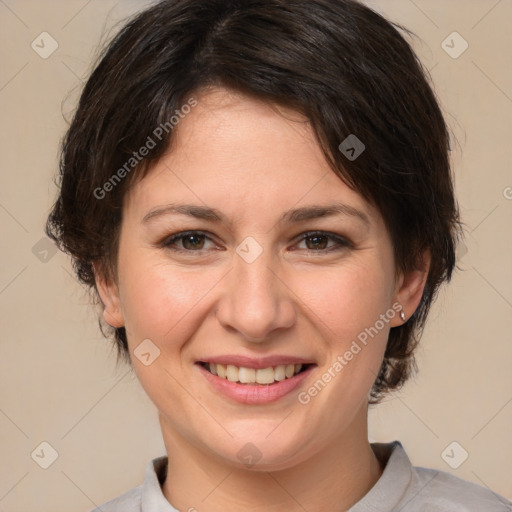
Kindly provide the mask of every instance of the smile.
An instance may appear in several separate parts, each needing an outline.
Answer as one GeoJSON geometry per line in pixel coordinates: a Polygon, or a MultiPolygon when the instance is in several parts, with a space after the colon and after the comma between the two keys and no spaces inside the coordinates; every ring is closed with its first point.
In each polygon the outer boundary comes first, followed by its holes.
{"type": "Polygon", "coordinates": [[[305,363],[281,364],[270,366],[259,364],[260,368],[256,368],[248,366],[237,366],[230,364],[217,363],[198,361],[194,366],[198,369],[209,387],[216,393],[232,401],[247,405],[262,405],[276,401],[287,396],[293,396],[298,387],[302,385],[317,365],[305,363]]]}
{"type": "Polygon", "coordinates": [[[245,384],[250,384],[269,385],[292,378],[303,370],[308,365],[297,364],[279,365],[274,367],[270,366],[266,368],[258,368],[238,367],[238,366],[213,363],[201,363],[206,370],[222,379],[226,379],[231,382],[245,384]]]}

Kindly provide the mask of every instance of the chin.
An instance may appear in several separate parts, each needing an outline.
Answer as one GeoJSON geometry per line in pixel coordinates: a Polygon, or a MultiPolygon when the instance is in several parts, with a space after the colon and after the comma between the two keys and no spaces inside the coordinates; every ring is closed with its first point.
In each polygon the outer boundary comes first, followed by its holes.
{"type": "Polygon", "coordinates": [[[311,447],[307,450],[305,449],[306,441],[298,431],[295,435],[285,429],[279,433],[274,421],[274,432],[270,429],[262,429],[249,435],[246,433],[236,437],[221,445],[211,446],[211,449],[230,464],[238,468],[243,468],[253,471],[277,471],[291,468],[307,459],[311,447]]]}

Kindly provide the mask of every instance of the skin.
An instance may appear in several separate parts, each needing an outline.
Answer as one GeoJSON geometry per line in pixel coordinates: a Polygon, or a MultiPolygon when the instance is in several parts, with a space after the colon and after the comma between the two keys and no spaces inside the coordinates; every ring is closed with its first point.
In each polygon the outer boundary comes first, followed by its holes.
{"type": "Polygon", "coordinates": [[[298,401],[297,393],[310,387],[350,346],[355,337],[399,301],[408,319],[420,302],[430,259],[424,255],[425,267],[397,276],[391,241],[380,213],[338,178],[327,163],[308,123],[297,113],[217,87],[194,95],[199,103],[178,125],[172,147],[144,178],[135,184],[125,199],[115,282],[106,280],[97,266],[97,281],[107,323],[115,327],[126,326],[134,370],[146,392],[157,407],[169,463],[163,494],[179,510],[219,511],[232,510],[266,511],[344,511],[368,493],[383,471],[367,440],[367,398],[382,360],[390,328],[402,324],[398,314],[305,406],[298,401]],[[273,403],[254,405],[236,403],[215,391],[193,363],[223,353],[254,356],[284,354],[306,358],[318,364],[301,388],[273,403]],[[343,203],[365,214],[368,224],[355,215],[331,215],[295,223],[278,221],[285,211],[305,206],[343,203]],[[226,217],[221,223],[174,213],[155,215],[144,223],[144,216],[171,203],[184,203],[215,208],[226,217]],[[132,355],[135,348],[148,338],[160,349],[160,355],[147,367],[132,355]],[[250,235],[264,251],[250,264],[235,252],[238,246],[250,235]],[[261,452],[261,459],[249,468],[236,455],[249,442],[261,452]],[[190,230],[206,231],[209,237],[177,241],[167,248],[163,243],[170,235],[190,230]],[[314,229],[349,239],[349,245],[338,245],[332,238],[301,239],[301,235],[314,229]]]}

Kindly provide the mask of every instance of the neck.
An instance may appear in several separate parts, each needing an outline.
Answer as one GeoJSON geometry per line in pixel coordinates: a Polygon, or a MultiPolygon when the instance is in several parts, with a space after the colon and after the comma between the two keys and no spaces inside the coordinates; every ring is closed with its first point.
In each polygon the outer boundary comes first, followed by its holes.
{"type": "Polygon", "coordinates": [[[367,439],[366,409],[364,415],[364,425],[352,425],[349,433],[339,436],[334,443],[330,444],[294,466],[276,471],[267,471],[256,466],[241,469],[222,458],[205,452],[190,444],[169,427],[161,418],[164,439],[169,459],[167,477],[162,489],[166,499],[178,510],[198,510],[212,512],[223,512],[227,510],[247,510],[253,512],[270,512],[314,510],[318,512],[345,511],[362,498],[373,486],[382,475],[382,468],[367,439]]]}

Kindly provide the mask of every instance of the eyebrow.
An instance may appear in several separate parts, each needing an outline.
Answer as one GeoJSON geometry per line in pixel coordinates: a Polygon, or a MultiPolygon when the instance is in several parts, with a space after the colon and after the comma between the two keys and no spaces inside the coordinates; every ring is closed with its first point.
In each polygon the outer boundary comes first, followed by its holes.
{"type": "Polygon", "coordinates": [[[224,216],[217,210],[213,208],[203,206],[184,204],[171,204],[163,207],[158,207],[152,210],[145,215],[142,220],[142,223],[146,223],[152,220],[152,219],[166,215],[175,214],[186,215],[195,218],[217,223],[224,222],[225,220],[224,216]]]}
{"type": "MultiPolygon", "coordinates": [[[[340,203],[327,205],[312,205],[289,210],[283,213],[278,223],[297,223],[309,220],[337,215],[341,215],[358,218],[370,227],[370,221],[367,215],[356,208],[346,204],[340,203]]],[[[210,207],[188,204],[170,204],[165,206],[153,209],[143,217],[142,223],[147,223],[156,218],[167,215],[176,214],[189,216],[198,219],[204,220],[215,223],[228,223],[226,218],[219,210],[210,207]]]]}

